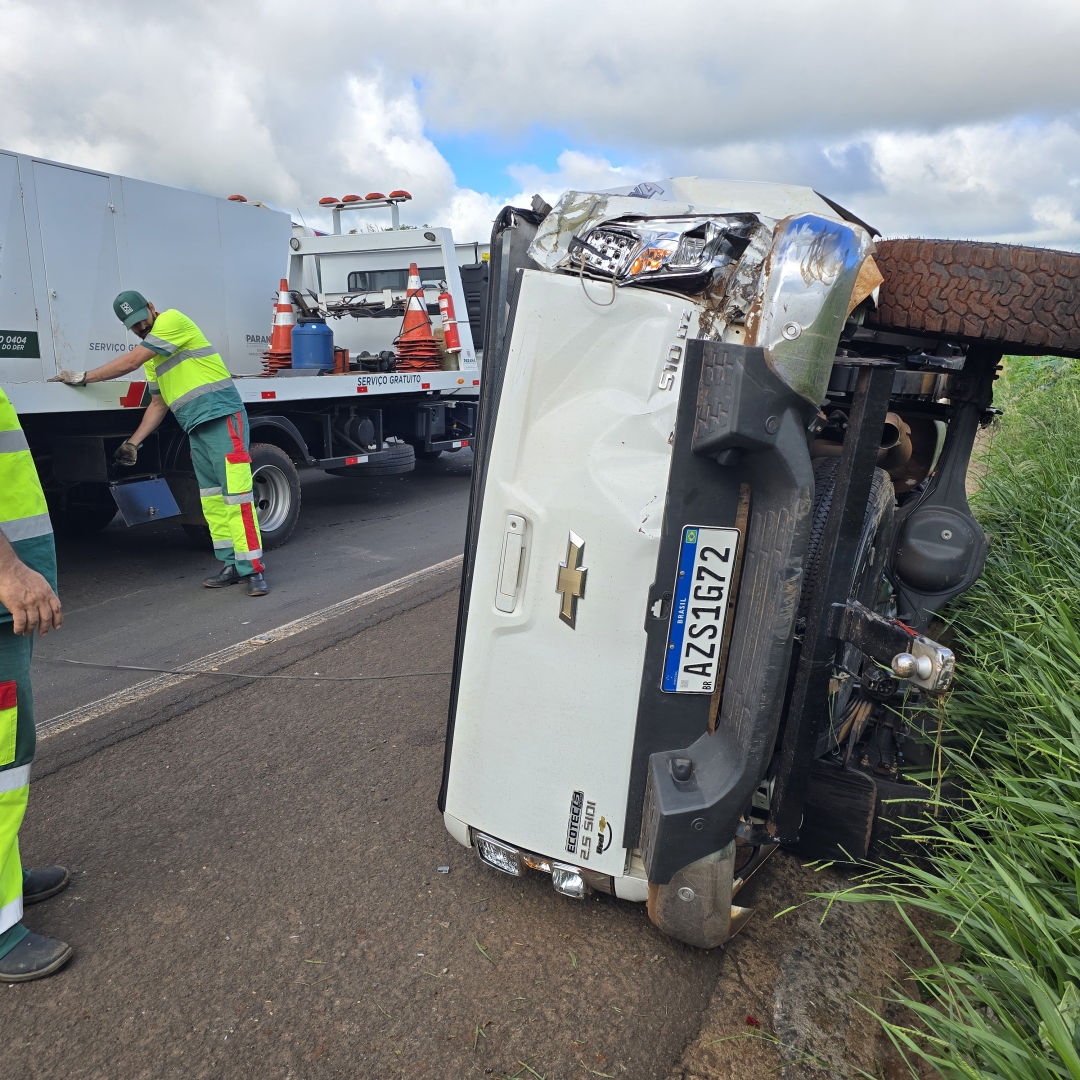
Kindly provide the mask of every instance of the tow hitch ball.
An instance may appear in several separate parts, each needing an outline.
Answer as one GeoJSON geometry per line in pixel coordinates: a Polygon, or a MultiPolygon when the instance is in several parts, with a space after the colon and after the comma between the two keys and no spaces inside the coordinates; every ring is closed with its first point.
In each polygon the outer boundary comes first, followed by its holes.
{"type": "Polygon", "coordinates": [[[850,601],[844,604],[833,604],[830,622],[830,635],[842,641],[851,643],[865,655],[892,671],[894,675],[929,693],[939,694],[949,690],[955,671],[955,659],[952,651],[913,631],[898,621],[872,611],[856,601],[850,601]]]}

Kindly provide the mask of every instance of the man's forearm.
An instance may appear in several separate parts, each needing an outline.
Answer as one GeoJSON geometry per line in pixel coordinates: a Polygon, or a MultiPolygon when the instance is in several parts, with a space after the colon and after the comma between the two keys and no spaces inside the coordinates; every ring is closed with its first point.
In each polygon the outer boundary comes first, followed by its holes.
{"type": "Polygon", "coordinates": [[[17,565],[21,565],[21,561],[16,554],[6,536],[0,531],[0,579],[11,573],[17,565]]]}
{"type": "Polygon", "coordinates": [[[107,381],[130,373],[140,367],[144,361],[140,354],[140,349],[137,347],[127,353],[116,358],[99,367],[86,371],[86,384],[107,381]]]}
{"type": "Polygon", "coordinates": [[[138,427],[128,441],[138,445],[145,441],[146,437],[160,426],[168,410],[160,394],[153,394],[150,404],[145,411],[138,427]]]}
{"type": "Polygon", "coordinates": [[[0,602],[11,612],[13,633],[20,635],[30,635],[36,630],[41,635],[62,624],[63,616],[61,604],[46,579],[21,561],[5,536],[0,532],[0,602]]]}

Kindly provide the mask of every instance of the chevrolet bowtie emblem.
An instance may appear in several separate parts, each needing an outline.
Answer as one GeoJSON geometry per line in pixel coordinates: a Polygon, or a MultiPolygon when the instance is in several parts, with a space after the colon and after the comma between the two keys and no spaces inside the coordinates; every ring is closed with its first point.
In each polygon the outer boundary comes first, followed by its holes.
{"type": "Polygon", "coordinates": [[[560,564],[557,580],[556,590],[562,597],[560,618],[572,628],[575,628],[577,605],[577,600],[585,595],[587,567],[579,565],[582,558],[585,541],[570,530],[566,560],[560,564]]]}

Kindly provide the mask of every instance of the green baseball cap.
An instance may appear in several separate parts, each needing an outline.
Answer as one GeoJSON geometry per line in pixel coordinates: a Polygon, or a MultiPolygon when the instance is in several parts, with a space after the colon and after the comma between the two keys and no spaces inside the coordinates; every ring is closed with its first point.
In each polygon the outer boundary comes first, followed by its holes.
{"type": "Polygon", "coordinates": [[[136,324],[150,318],[147,300],[138,291],[128,290],[118,294],[113,303],[114,314],[124,323],[125,328],[129,329],[136,324]]]}

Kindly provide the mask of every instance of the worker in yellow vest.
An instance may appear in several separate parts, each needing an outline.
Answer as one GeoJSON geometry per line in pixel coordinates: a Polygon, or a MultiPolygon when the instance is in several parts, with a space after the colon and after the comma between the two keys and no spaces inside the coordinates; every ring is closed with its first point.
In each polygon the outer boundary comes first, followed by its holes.
{"type": "Polygon", "coordinates": [[[65,370],[51,380],[78,386],[110,380],[144,367],[152,398],[137,429],[118,449],[113,457],[122,465],[133,466],[144,439],[160,425],[169,409],[188,435],[193,466],[198,480],[203,511],[210,529],[216,556],[225,566],[202,584],[215,589],[246,580],[248,596],[267,595],[261,538],[254,502],[247,412],[221,357],[192,320],[173,308],[160,313],[139,293],[130,289],[117,295],[112,308],[125,326],[142,339],[143,344],[97,368],[83,372],[65,370]]]}
{"type": "Polygon", "coordinates": [[[15,411],[4,392],[0,388],[0,983],[34,980],[55,972],[69,960],[74,950],[65,942],[32,933],[22,924],[23,906],[44,900],[65,888],[71,876],[65,868],[55,866],[24,872],[19,856],[18,835],[28,800],[31,764],[36,742],[30,674],[34,637],[62,624],[62,609],[56,594],[56,562],[51,523],[36,468],[15,411]]]}

